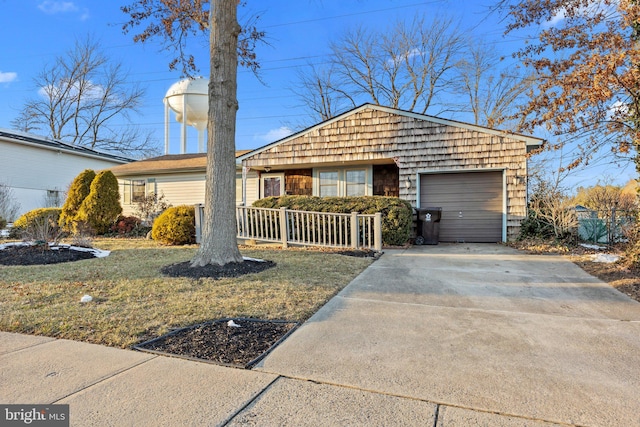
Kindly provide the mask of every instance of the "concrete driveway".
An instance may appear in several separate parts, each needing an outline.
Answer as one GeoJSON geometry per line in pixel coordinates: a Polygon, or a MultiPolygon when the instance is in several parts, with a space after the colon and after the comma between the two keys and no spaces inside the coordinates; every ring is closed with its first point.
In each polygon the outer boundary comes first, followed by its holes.
{"type": "MultiPolygon", "coordinates": [[[[571,424],[591,426],[640,426],[640,304],[589,275],[563,257],[525,255],[502,245],[441,244],[400,250],[389,250],[264,360],[255,370],[299,380],[308,380],[325,385],[423,402],[433,405],[432,421],[423,420],[426,425],[526,425],[571,424]]],[[[250,419],[270,409],[275,402],[259,398],[243,412],[250,419]]],[[[289,390],[282,393],[293,399],[296,392],[289,390]]]]}

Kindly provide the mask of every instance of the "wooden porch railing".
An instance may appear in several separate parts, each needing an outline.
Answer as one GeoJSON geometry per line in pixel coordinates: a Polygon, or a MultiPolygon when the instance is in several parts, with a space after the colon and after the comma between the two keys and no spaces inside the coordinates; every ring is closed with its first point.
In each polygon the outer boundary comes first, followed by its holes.
{"type": "MultiPolygon", "coordinates": [[[[289,210],[285,208],[276,209],[236,206],[236,225],[238,238],[269,242],[279,243],[286,247],[291,244],[300,245],[345,248],[360,248],[380,251],[382,246],[381,214],[360,214],[356,212],[348,214],[289,210]]],[[[204,209],[202,204],[196,204],[196,240],[199,244],[201,238],[201,227],[204,217],[204,209]]]]}

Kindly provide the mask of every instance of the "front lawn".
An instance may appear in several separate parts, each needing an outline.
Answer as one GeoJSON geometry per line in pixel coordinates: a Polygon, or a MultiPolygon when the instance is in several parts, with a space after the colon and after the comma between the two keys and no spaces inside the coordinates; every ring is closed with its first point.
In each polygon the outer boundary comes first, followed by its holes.
{"type": "Polygon", "coordinates": [[[224,317],[245,317],[274,320],[305,321],[372,262],[372,258],[353,257],[322,251],[294,249],[286,250],[258,247],[240,249],[244,256],[274,261],[277,265],[260,273],[234,278],[214,280],[165,277],[160,272],[160,268],[169,264],[187,261],[193,256],[197,246],[179,247],[166,247],[149,240],[95,239],[94,247],[113,251],[108,257],[50,265],[22,266],[0,266],[0,330],[83,341],[124,348],[167,332],[171,329],[224,317]],[[83,295],[92,295],[92,302],[80,303],[83,295]]]}

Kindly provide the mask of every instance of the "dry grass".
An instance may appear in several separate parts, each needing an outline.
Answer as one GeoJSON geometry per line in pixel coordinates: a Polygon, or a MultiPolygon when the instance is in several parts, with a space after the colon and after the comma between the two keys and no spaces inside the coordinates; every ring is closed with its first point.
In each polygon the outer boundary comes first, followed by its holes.
{"type": "Polygon", "coordinates": [[[277,264],[275,268],[238,278],[216,280],[163,277],[159,271],[162,266],[191,259],[196,247],[164,247],[146,240],[99,239],[94,242],[95,247],[112,251],[111,255],[105,258],[42,266],[0,266],[0,330],[70,339],[125,348],[174,328],[224,317],[245,317],[304,321],[371,263],[372,258],[359,258],[321,252],[266,248],[241,250],[247,256],[271,260],[277,264]],[[93,296],[93,302],[83,304],[79,300],[86,294],[93,296]]]}
{"type": "Polygon", "coordinates": [[[562,243],[546,241],[538,239],[530,239],[522,241],[512,242],[509,245],[516,248],[532,254],[556,254],[568,256],[576,265],[580,266],[583,270],[613,287],[640,303],[640,271],[629,267],[624,259],[624,247],[610,248],[605,252],[618,254],[623,258],[618,262],[612,263],[592,262],[592,255],[598,252],[575,244],[567,245],[562,243]]]}

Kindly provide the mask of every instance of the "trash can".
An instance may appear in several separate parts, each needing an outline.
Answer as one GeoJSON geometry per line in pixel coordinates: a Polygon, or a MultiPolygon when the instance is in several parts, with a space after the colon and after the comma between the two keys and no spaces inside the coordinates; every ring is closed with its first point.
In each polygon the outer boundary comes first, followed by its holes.
{"type": "Polygon", "coordinates": [[[437,245],[439,240],[439,224],[441,219],[442,209],[441,207],[430,207],[428,208],[416,208],[417,218],[417,233],[415,241],[415,244],[420,245],[426,244],[431,245],[437,245]]]}

